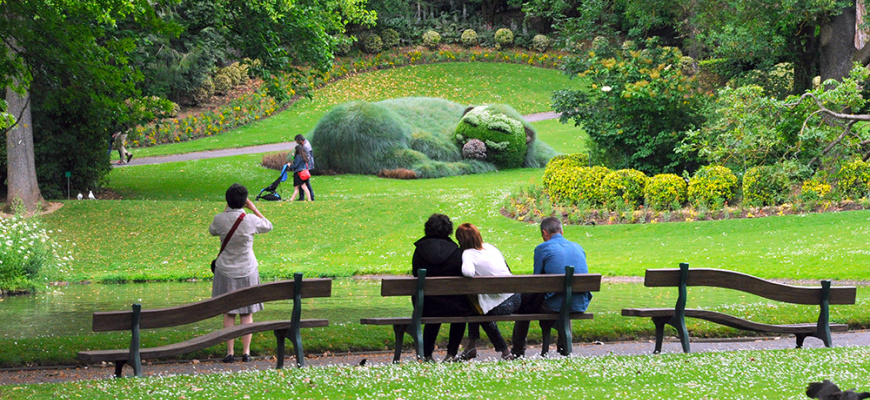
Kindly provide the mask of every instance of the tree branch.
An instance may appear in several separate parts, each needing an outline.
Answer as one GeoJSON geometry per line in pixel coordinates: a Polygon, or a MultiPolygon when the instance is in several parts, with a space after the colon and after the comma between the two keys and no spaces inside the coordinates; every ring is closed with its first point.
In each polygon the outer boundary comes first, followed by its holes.
{"type": "Polygon", "coordinates": [[[785,104],[787,108],[793,108],[800,104],[805,98],[811,98],[814,100],[820,111],[830,116],[838,119],[854,121],[870,121],[870,114],[846,114],[833,111],[824,106],[822,102],[812,93],[805,93],[799,98],[797,102],[789,104],[785,104]]]}

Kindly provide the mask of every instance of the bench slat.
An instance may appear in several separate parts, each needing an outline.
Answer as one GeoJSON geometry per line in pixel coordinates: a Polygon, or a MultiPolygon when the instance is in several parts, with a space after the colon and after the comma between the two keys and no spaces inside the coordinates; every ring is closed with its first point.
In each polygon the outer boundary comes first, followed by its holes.
{"type": "MultiPolygon", "coordinates": [[[[534,293],[561,292],[563,289],[565,274],[543,274],[539,275],[491,276],[469,278],[455,277],[427,277],[424,289],[426,295],[466,295],[496,293],[534,293]]],[[[382,279],[381,296],[407,296],[416,295],[417,285],[417,277],[390,277],[382,279]]],[[[601,274],[574,274],[573,279],[572,292],[600,291],[601,274]]]]}
{"type": "MultiPolygon", "coordinates": [[[[773,300],[796,304],[813,305],[819,305],[822,291],[821,287],[801,287],[773,282],[738,272],[716,269],[699,269],[689,269],[686,286],[709,286],[737,290],[749,293],[773,300]]],[[[679,286],[680,269],[648,269],[645,274],[644,285],[648,287],[674,287],[679,286]]],[[[855,304],[856,298],[856,288],[852,286],[830,287],[829,304],[855,304]]]]}
{"type": "MultiPolygon", "coordinates": [[[[794,334],[799,333],[814,333],[817,329],[817,323],[784,324],[776,325],[759,323],[746,320],[722,313],[707,310],[691,309],[685,309],[685,316],[695,318],[707,320],[719,324],[738,329],[763,332],[786,333],[794,334]]],[[[676,314],[674,309],[658,308],[653,309],[622,309],[622,316],[643,317],[672,317],[676,314]]],[[[848,325],[844,324],[830,324],[831,331],[843,332],[848,330],[848,325]]]]}
{"type": "MultiPolygon", "coordinates": [[[[546,313],[544,314],[516,314],[493,316],[488,316],[484,315],[478,316],[454,317],[422,317],[421,324],[444,323],[469,322],[482,322],[519,321],[558,320],[560,314],[554,313],[546,313]]],[[[410,324],[413,318],[362,318],[359,323],[366,325],[399,325],[410,324]]],[[[572,313],[568,315],[573,320],[593,319],[593,313],[572,313]]]]}
{"type": "MultiPolygon", "coordinates": [[[[277,320],[275,321],[265,321],[225,328],[182,342],[157,347],[140,349],[140,357],[144,359],[167,357],[191,352],[223,343],[230,339],[237,338],[252,333],[291,328],[292,322],[288,320],[277,320]]],[[[78,359],[88,362],[93,362],[127,360],[129,356],[129,349],[83,351],[78,353],[78,359]]],[[[300,328],[328,327],[328,319],[309,319],[300,321],[300,328]]]]}
{"type": "MultiPolygon", "coordinates": [[[[143,310],[140,317],[140,329],[150,329],[176,326],[192,323],[220,315],[237,308],[257,303],[279,300],[292,300],[294,296],[294,282],[289,280],[267,283],[242,289],[213,298],[190,304],[161,309],[143,310]]],[[[112,311],[93,313],[93,332],[130,330],[132,325],[132,311],[112,311]]],[[[331,279],[309,279],[302,282],[302,298],[327,297],[331,296],[331,279]]]]}

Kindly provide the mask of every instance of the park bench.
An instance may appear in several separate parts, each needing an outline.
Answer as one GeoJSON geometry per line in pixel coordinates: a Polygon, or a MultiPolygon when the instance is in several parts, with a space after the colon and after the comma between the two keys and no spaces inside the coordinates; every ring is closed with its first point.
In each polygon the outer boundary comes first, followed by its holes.
{"type": "Polygon", "coordinates": [[[421,360],[423,356],[422,325],[432,323],[471,323],[507,321],[542,321],[543,342],[542,356],[546,355],[551,339],[550,328],[554,327],[558,333],[558,348],[561,354],[568,355],[572,353],[571,320],[592,319],[593,313],[570,313],[567,304],[571,304],[572,292],[600,291],[601,274],[573,274],[574,268],[568,265],[565,275],[556,274],[472,277],[426,277],[426,269],[418,270],[418,277],[390,277],[382,279],[381,296],[414,296],[412,317],[384,318],[362,318],[360,324],[371,325],[392,325],[395,337],[394,363],[400,361],[404,336],[406,332],[413,338],[417,360],[421,360]],[[565,299],[560,313],[517,314],[493,316],[484,315],[451,317],[422,317],[424,296],[453,295],[470,295],[500,293],[547,293],[550,292],[565,292],[565,299]]]}
{"type": "Polygon", "coordinates": [[[829,304],[856,304],[856,290],[855,286],[831,287],[831,280],[821,280],[821,287],[801,287],[777,283],[734,271],[715,269],[689,269],[688,263],[681,263],[679,269],[646,269],[644,283],[645,287],[678,287],[678,297],[674,308],[659,308],[643,309],[629,308],[621,310],[623,316],[651,318],[656,327],[656,341],[654,353],[661,352],[664,327],[670,325],[675,328],[685,353],[690,353],[690,343],[685,321],[686,317],[702,319],[726,326],[743,330],[770,333],[795,334],[797,348],[801,348],[806,337],[815,337],[821,339],[826,347],[832,346],[831,331],[843,332],[849,329],[846,324],[829,324],[829,304]],[[687,293],[687,286],[701,286],[731,289],[760,296],[772,300],[794,304],[817,305],[820,309],[817,321],[812,323],[786,324],[777,325],[754,322],[723,313],[698,309],[686,309],[687,293]]]}
{"type": "Polygon", "coordinates": [[[191,352],[219,344],[251,333],[273,331],[277,340],[277,369],[283,368],[286,337],[294,346],[297,367],[303,367],[304,359],[300,328],[327,327],[328,319],[301,319],[301,298],[327,297],[331,296],[331,279],[316,279],[302,280],[302,273],[296,273],[293,281],[281,281],[262,284],[238,290],[213,298],[190,304],[162,309],[141,310],[141,304],[132,304],[132,311],[94,312],[93,317],[93,332],[116,331],[131,331],[130,345],[128,349],[80,351],[77,358],[87,363],[114,361],[116,377],[121,377],[124,364],[129,363],[133,369],[135,376],[141,376],[141,360],[172,356],[191,352]],[[221,315],[234,309],[257,303],[293,299],[293,308],[290,320],[261,321],[222,329],[181,342],[150,348],[140,348],[140,330],[179,326],[221,315]]]}

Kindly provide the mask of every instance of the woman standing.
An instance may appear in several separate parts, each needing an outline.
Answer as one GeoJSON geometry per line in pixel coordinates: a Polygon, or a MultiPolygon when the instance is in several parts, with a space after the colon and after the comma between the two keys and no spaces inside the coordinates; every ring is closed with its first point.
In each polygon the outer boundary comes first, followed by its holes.
{"type": "MultiPolygon", "coordinates": [[[[462,256],[462,274],[467,277],[482,276],[503,276],[512,275],[501,252],[491,244],[483,242],[480,232],[473,224],[464,223],[457,228],[455,235],[460,247],[463,251],[462,256]]],[[[476,357],[476,341],[480,338],[478,326],[481,325],[497,351],[501,353],[503,359],[513,359],[512,355],[495,322],[486,322],[481,324],[469,323],[468,344],[459,359],[470,359],[476,357]]],[[[500,293],[498,294],[479,294],[476,299],[478,313],[482,315],[506,315],[514,313],[522,303],[520,294],[500,293]]]]}
{"type": "Polygon", "coordinates": [[[290,199],[296,199],[299,194],[300,186],[304,193],[306,201],[312,201],[310,192],[309,192],[307,184],[310,178],[310,176],[304,179],[298,174],[304,170],[308,170],[308,165],[310,161],[307,153],[304,149],[302,145],[297,145],[295,148],[295,153],[292,164],[290,165],[290,169],[294,171],[293,177],[294,181],[294,192],[290,199]]]}
{"type": "MultiPolygon", "coordinates": [[[[209,233],[213,236],[220,236],[222,244],[226,243],[215,262],[212,296],[216,297],[243,288],[259,284],[258,262],[253,251],[253,238],[255,234],[269,232],[274,226],[267,220],[248,197],[248,192],[245,186],[234,183],[226,192],[227,207],[223,213],[216,215],[209,228],[209,233]],[[247,215],[242,208],[248,208],[254,215],[247,215]],[[228,240],[226,239],[235,225],[235,229],[228,240]]],[[[263,309],[262,303],[252,305],[229,311],[224,316],[223,326],[227,328],[235,325],[235,315],[239,315],[240,324],[253,324],[252,314],[263,309]]],[[[250,344],[252,334],[242,336],[243,350],[242,362],[250,361],[250,344]]],[[[227,355],[222,361],[228,363],[234,361],[234,340],[230,338],[227,342],[227,355]]]]}

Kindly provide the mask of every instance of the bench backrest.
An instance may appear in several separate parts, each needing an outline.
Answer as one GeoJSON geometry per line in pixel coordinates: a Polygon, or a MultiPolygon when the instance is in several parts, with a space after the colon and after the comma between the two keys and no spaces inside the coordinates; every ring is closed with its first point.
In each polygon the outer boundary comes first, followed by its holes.
{"type": "MultiPolygon", "coordinates": [[[[161,328],[181,325],[199,321],[223,314],[234,309],[257,303],[296,298],[295,281],[289,280],[262,284],[238,290],[213,298],[190,304],[160,309],[142,310],[140,316],[139,327],[143,329],[161,328]]],[[[93,314],[93,332],[130,330],[133,323],[133,311],[114,311],[110,312],[97,312],[93,314]]],[[[302,279],[299,294],[300,298],[331,297],[331,279],[302,279]]]]}
{"type": "MultiPolygon", "coordinates": [[[[823,287],[801,287],[777,283],[742,273],[726,270],[697,268],[699,269],[689,269],[686,281],[686,286],[701,286],[716,287],[736,290],[760,296],[768,299],[796,304],[819,305],[823,294],[823,287]]],[[[680,268],[673,269],[648,269],[645,274],[644,285],[648,287],[680,287],[680,268]]],[[[856,298],[856,288],[852,286],[830,287],[828,299],[829,304],[855,304],[856,298]]]]}
{"type": "MultiPolygon", "coordinates": [[[[497,293],[537,293],[560,292],[564,290],[565,274],[544,274],[540,275],[488,276],[471,278],[465,277],[426,277],[424,289],[426,295],[467,295],[497,293]]],[[[417,294],[417,277],[389,277],[382,279],[381,296],[409,296],[417,294]]],[[[600,291],[601,274],[573,274],[572,292],[600,291]]]]}

